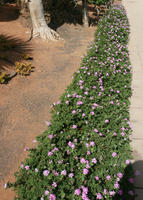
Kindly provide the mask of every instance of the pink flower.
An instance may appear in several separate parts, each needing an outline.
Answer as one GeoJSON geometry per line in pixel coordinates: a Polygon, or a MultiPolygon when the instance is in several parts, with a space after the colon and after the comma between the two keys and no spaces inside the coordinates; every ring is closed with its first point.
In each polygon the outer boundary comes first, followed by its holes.
{"type": "Polygon", "coordinates": [[[48,176],[49,174],[49,170],[44,170],[43,173],[44,176],[48,176]]]}
{"type": "Polygon", "coordinates": [[[114,186],[116,189],[120,188],[120,187],[119,183],[115,183],[114,186]]]}
{"type": "Polygon", "coordinates": [[[76,129],[77,127],[77,125],[73,125],[73,129],[76,129]]]}
{"type": "Polygon", "coordinates": [[[50,194],[49,199],[50,200],[56,200],[56,196],[54,194],[50,194]]]}
{"type": "Polygon", "coordinates": [[[105,123],[109,123],[109,120],[107,119],[106,118],[105,123]]]}
{"type": "Polygon", "coordinates": [[[78,196],[80,195],[81,191],[80,189],[76,189],[74,194],[78,196]]]}
{"type": "Polygon", "coordinates": [[[51,156],[53,153],[52,152],[48,152],[48,156],[51,156]]]}
{"type": "Polygon", "coordinates": [[[72,114],[76,114],[76,110],[74,110],[73,109],[72,114]]]}
{"type": "Polygon", "coordinates": [[[30,168],[29,165],[26,165],[25,168],[27,170],[31,169],[30,168]]]}
{"type": "Polygon", "coordinates": [[[109,103],[113,105],[115,103],[113,101],[109,101],[111,102],[109,103]]]}
{"type": "Polygon", "coordinates": [[[105,178],[108,180],[112,179],[111,178],[111,176],[109,175],[105,178]]]}
{"type": "Polygon", "coordinates": [[[96,158],[93,158],[92,161],[92,163],[96,164],[97,162],[96,158]]]}
{"type": "Polygon", "coordinates": [[[120,172],[116,175],[120,178],[124,177],[122,176],[124,175],[120,172]]]}
{"type": "Polygon", "coordinates": [[[86,160],[83,158],[81,158],[80,161],[82,163],[86,163],[86,160]]]}
{"type": "Polygon", "coordinates": [[[128,166],[130,164],[130,160],[126,160],[126,162],[125,162],[128,166]]]}
{"type": "Polygon", "coordinates": [[[37,143],[37,140],[35,139],[34,138],[33,143],[37,143]]]}
{"type": "Polygon", "coordinates": [[[98,200],[102,199],[102,197],[101,193],[97,193],[97,199],[100,199],[98,200]]]}
{"type": "Polygon", "coordinates": [[[46,125],[49,126],[52,124],[48,121],[45,121],[46,125]]]}
{"type": "Polygon", "coordinates": [[[49,136],[49,139],[52,139],[53,137],[53,135],[51,133],[49,136]]]}
{"type": "Polygon", "coordinates": [[[92,153],[89,151],[87,151],[87,155],[90,155],[92,153]]]}
{"type": "Polygon", "coordinates": [[[52,186],[56,188],[57,186],[56,182],[53,182],[52,186]]]}
{"type": "Polygon", "coordinates": [[[61,173],[61,175],[66,175],[67,174],[66,170],[63,170],[61,173]]]}
{"type": "Polygon", "coordinates": [[[104,189],[104,193],[106,196],[107,192],[107,189],[104,189]]]}
{"type": "Polygon", "coordinates": [[[84,168],[83,170],[83,174],[86,175],[87,175],[89,171],[87,170],[89,169],[84,168]]]}
{"type": "Polygon", "coordinates": [[[48,196],[49,192],[47,189],[45,192],[45,196],[48,196]]]}
{"type": "Polygon", "coordinates": [[[92,111],[91,114],[92,115],[96,114],[92,111]]]}
{"type": "Polygon", "coordinates": [[[96,129],[94,129],[94,132],[98,133],[98,130],[96,129]]]}
{"type": "Polygon", "coordinates": [[[69,103],[69,101],[64,102],[68,105],[69,103]]]}
{"type": "Polygon", "coordinates": [[[82,101],[78,101],[77,104],[78,105],[82,105],[84,103],[82,101]]]}
{"type": "Polygon", "coordinates": [[[96,178],[94,179],[99,180],[99,177],[97,176],[94,177],[96,178]]]}
{"type": "Polygon", "coordinates": [[[87,187],[81,186],[81,187],[83,191],[83,193],[88,194],[88,188],[87,187]]]}
{"type": "Polygon", "coordinates": [[[86,115],[83,113],[82,116],[83,117],[86,115]]]}
{"type": "Polygon", "coordinates": [[[91,141],[90,144],[90,146],[94,147],[95,146],[95,142],[93,141],[91,141]]]}
{"type": "Polygon", "coordinates": [[[117,136],[117,133],[115,132],[114,131],[113,136],[117,136]]]}
{"type": "Polygon", "coordinates": [[[109,192],[110,196],[114,196],[115,195],[115,191],[111,191],[109,192]]]}
{"type": "Polygon", "coordinates": [[[4,184],[4,189],[8,188],[7,187],[7,183],[4,184]]]}
{"type": "Polygon", "coordinates": [[[116,151],[115,153],[114,151],[112,154],[112,157],[116,157],[117,155],[116,151]]]}
{"type": "Polygon", "coordinates": [[[69,176],[71,178],[75,175],[72,173],[70,173],[69,176]]]}

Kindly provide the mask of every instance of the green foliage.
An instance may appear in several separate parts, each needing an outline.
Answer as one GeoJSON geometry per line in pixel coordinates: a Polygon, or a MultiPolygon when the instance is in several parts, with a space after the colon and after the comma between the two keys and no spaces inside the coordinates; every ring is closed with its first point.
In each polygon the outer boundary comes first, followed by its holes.
{"type": "Polygon", "coordinates": [[[80,68],[74,75],[72,83],[69,85],[57,104],[53,104],[52,117],[51,122],[47,122],[48,128],[43,134],[37,137],[38,143],[37,148],[30,149],[29,157],[22,163],[19,171],[15,175],[17,180],[13,183],[8,183],[8,187],[13,187],[17,193],[16,200],[55,200],[79,200],[83,199],[87,200],[104,199],[109,200],[113,199],[117,200],[124,199],[134,199],[133,188],[133,179],[134,175],[130,163],[131,156],[130,141],[129,137],[131,133],[131,127],[129,119],[129,111],[130,103],[129,99],[131,96],[131,82],[132,76],[131,65],[127,48],[129,33],[129,26],[127,17],[124,8],[120,6],[113,6],[106,14],[99,23],[97,31],[95,35],[95,42],[89,49],[87,54],[83,59],[80,68]]]}
{"type": "Polygon", "coordinates": [[[89,3],[92,3],[99,6],[102,5],[107,5],[112,3],[114,1],[112,0],[88,0],[89,3]]]}

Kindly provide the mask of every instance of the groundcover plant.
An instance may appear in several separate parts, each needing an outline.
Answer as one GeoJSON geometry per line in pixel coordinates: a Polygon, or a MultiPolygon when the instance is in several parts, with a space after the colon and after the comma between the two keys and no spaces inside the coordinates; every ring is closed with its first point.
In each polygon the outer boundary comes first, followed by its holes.
{"type": "Polygon", "coordinates": [[[51,122],[47,122],[48,129],[37,138],[38,144],[35,149],[30,149],[29,157],[21,164],[19,171],[15,175],[17,180],[13,183],[8,183],[6,187],[13,187],[17,194],[15,199],[20,200],[79,200],[89,200],[104,199],[108,200],[115,199],[129,200],[134,199],[134,192],[133,188],[134,176],[130,162],[131,156],[130,140],[131,126],[129,119],[129,111],[130,103],[129,99],[132,92],[131,88],[132,70],[127,47],[129,34],[129,25],[126,13],[123,7],[118,5],[113,5],[102,19],[95,34],[95,40],[92,46],[88,50],[87,55],[83,58],[79,70],[74,74],[72,83],[67,88],[65,92],[57,103],[53,105],[51,122]]]}

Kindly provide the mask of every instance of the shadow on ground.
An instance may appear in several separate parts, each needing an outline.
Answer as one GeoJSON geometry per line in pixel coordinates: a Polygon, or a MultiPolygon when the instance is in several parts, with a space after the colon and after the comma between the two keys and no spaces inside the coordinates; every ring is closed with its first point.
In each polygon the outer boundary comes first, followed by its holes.
{"type": "Polygon", "coordinates": [[[22,40],[16,37],[11,36],[7,35],[0,34],[0,72],[2,72],[8,70],[14,70],[14,66],[15,62],[19,62],[23,60],[25,56],[31,53],[32,49],[29,44],[30,43],[25,42],[22,40]]]}
{"type": "Polygon", "coordinates": [[[127,166],[124,172],[123,177],[119,183],[120,185],[120,189],[118,193],[111,199],[113,200],[134,200],[136,199],[141,200],[143,196],[141,196],[137,195],[140,193],[143,195],[143,161],[141,160],[139,161],[135,161],[134,163],[127,166]],[[130,182],[129,179],[132,178],[134,179],[130,182]],[[133,186],[134,184],[134,188],[133,186]],[[139,193],[138,191],[139,189],[139,193]]]}

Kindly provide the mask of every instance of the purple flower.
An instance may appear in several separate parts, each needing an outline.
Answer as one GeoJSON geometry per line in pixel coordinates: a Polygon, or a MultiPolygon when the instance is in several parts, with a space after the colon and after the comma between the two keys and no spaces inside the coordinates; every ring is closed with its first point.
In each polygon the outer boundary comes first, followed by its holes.
{"type": "Polygon", "coordinates": [[[94,132],[98,133],[98,131],[95,127],[94,132]]]}
{"type": "Polygon", "coordinates": [[[92,163],[96,164],[97,162],[96,158],[93,158],[92,161],[92,163]]]}
{"type": "Polygon", "coordinates": [[[50,194],[49,199],[50,200],[56,200],[56,196],[54,194],[50,194]]]}
{"type": "Polygon", "coordinates": [[[98,200],[102,199],[102,197],[101,193],[97,193],[97,199],[100,199],[98,200]]]}
{"type": "Polygon", "coordinates": [[[67,174],[66,170],[63,170],[61,173],[61,175],[66,175],[67,174]]]}
{"type": "Polygon", "coordinates": [[[49,126],[52,124],[48,121],[45,121],[46,125],[49,126]]]}
{"type": "Polygon", "coordinates": [[[109,192],[110,196],[114,196],[115,195],[115,191],[111,191],[109,192]]]}
{"type": "Polygon", "coordinates": [[[99,177],[97,176],[94,177],[96,178],[94,179],[99,180],[99,177]]]}
{"type": "Polygon", "coordinates": [[[135,179],[131,178],[128,180],[130,183],[134,183],[134,180],[135,179]]]}
{"type": "Polygon", "coordinates": [[[120,178],[124,177],[122,176],[124,175],[120,172],[116,175],[120,178]]]}
{"type": "Polygon", "coordinates": [[[121,197],[123,194],[123,190],[119,190],[119,192],[118,192],[121,197]]]}
{"type": "Polygon", "coordinates": [[[105,178],[108,180],[112,179],[111,178],[111,176],[109,175],[105,178]]]}
{"type": "Polygon", "coordinates": [[[76,110],[74,110],[73,109],[72,114],[76,114],[76,110]]]}
{"type": "Polygon", "coordinates": [[[57,186],[56,181],[55,183],[54,181],[52,185],[55,189],[57,186]]]}
{"type": "Polygon", "coordinates": [[[69,103],[69,101],[64,102],[68,105],[69,103]]]}
{"type": "Polygon", "coordinates": [[[117,155],[116,151],[115,153],[114,151],[112,154],[112,157],[116,157],[117,155]]]}
{"type": "Polygon", "coordinates": [[[82,105],[84,103],[82,101],[78,101],[77,104],[78,105],[82,105]]]}
{"type": "Polygon", "coordinates": [[[71,128],[76,129],[77,127],[77,125],[73,125],[73,127],[71,128]]]}
{"type": "Polygon", "coordinates": [[[69,176],[71,178],[75,175],[72,173],[70,173],[69,176]]]}
{"type": "Polygon", "coordinates": [[[107,119],[106,118],[105,123],[109,123],[109,120],[107,119]]]}
{"type": "Polygon", "coordinates": [[[83,158],[81,158],[80,161],[82,163],[86,163],[86,160],[83,158]]]}
{"type": "Polygon", "coordinates": [[[30,168],[29,165],[26,165],[25,168],[27,170],[31,169],[30,168]]]}
{"type": "Polygon", "coordinates": [[[48,152],[48,156],[51,156],[53,153],[52,152],[48,152]]]}
{"type": "Polygon", "coordinates": [[[81,187],[83,191],[83,193],[88,194],[88,188],[87,187],[81,186],[81,187]]]}
{"type": "Polygon", "coordinates": [[[49,139],[52,139],[53,137],[53,135],[51,133],[49,136],[49,139]]]}
{"type": "Polygon", "coordinates": [[[126,160],[126,162],[125,162],[128,166],[130,164],[130,160],[126,160]]]}
{"type": "Polygon", "coordinates": [[[120,187],[119,183],[115,183],[114,186],[116,189],[120,188],[120,187]]]}
{"type": "Polygon", "coordinates": [[[88,169],[84,168],[83,170],[83,174],[86,175],[88,174],[88,169]]]}
{"type": "Polygon", "coordinates": [[[80,189],[76,189],[74,194],[78,196],[80,195],[81,191],[80,189]]]}
{"type": "Polygon", "coordinates": [[[49,192],[47,189],[45,192],[45,196],[48,196],[49,192]]]}
{"type": "Polygon", "coordinates": [[[44,170],[43,173],[44,176],[48,176],[49,174],[49,170],[44,170]]]}
{"type": "Polygon", "coordinates": [[[90,146],[94,147],[95,146],[95,142],[93,141],[91,141],[90,144],[90,146]]]}
{"type": "Polygon", "coordinates": [[[106,196],[107,192],[107,189],[104,189],[104,193],[106,196]]]}

